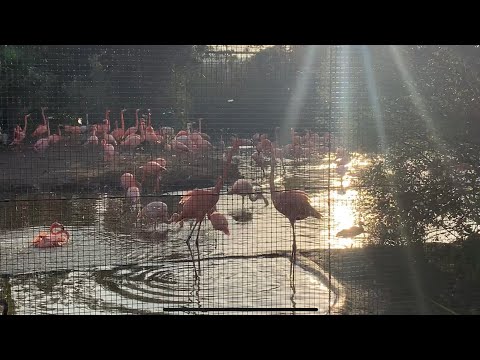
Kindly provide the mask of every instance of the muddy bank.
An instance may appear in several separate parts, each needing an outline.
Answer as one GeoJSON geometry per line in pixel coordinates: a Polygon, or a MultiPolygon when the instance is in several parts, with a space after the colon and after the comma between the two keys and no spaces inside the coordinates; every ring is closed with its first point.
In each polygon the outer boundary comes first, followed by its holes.
{"type": "MultiPolygon", "coordinates": [[[[144,149],[140,152],[124,152],[117,154],[113,160],[108,162],[103,160],[103,154],[99,148],[85,148],[81,146],[64,146],[60,145],[49,149],[42,156],[29,149],[21,151],[11,149],[0,151],[0,197],[10,197],[19,194],[54,192],[77,193],[75,194],[121,190],[119,180],[121,175],[126,172],[134,173],[140,181],[142,177],[142,166],[148,161],[161,157],[167,159],[167,171],[163,173],[160,192],[163,192],[213,186],[217,178],[223,171],[224,160],[222,152],[213,150],[207,153],[199,154],[177,155],[158,149],[144,149]]],[[[147,177],[141,186],[144,193],[153,193],[154,177],[147,177]]],[[[233,181],[240,177],[237,166],[232,163],[226,183],[233,181]]]]}

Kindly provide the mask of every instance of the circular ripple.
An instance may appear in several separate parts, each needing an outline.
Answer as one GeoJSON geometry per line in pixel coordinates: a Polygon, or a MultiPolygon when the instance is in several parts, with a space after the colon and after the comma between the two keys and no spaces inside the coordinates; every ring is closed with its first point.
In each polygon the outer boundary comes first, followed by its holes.
{"type": "MultiPolygon", "coordinates": [[[[12,299],[15,304],[15,312],[19,314],[158,314],[162,313],[185,314],[286,314],[299,313],[291,309],[306,308],[317,308],[319,311],[310,311],[309,314],[320,314],[328,312],[329,294],[327,287],[316,277],[299,267],[296,268],[295,287],[291,287],[289,275],[290,261],[282,256],[273,258],[227,258],[201,261],[201,276],[195,279],[193,262],[166,262],[149,266],[129,266],[86,272],[76,271],[23,276],[17,276],[10,279],[12,299]],[[239,310],[239,309],[265,309],[260,312],[239,310]],[[268,310],[273,308],[282,310],[268,310]]],[[[331,294],[331,305],[336,297],[331,294]]]]}

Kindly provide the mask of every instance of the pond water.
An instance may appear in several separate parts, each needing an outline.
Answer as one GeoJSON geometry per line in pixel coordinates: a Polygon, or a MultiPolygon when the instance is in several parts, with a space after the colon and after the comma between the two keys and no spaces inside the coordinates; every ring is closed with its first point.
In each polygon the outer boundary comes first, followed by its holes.
{"type": "MultiPolygon", "coordinates": [[[[135,210],[127,204],[121,193],[93,194],[87,198],[63,194],[51,194],[30,196],[0,203],[0,274],[4,274],[4,281],[0,283],[0,294],[8,297],[16,314],[148,314],[152,313],[195,314],[295,314],[300,313],[325,314],[336,300],[335,295],[321,279],[299,266],[295,266],[295,282],[293,287],[289,277],[290,266],[289,253],[291,249],[292,233],[288,220],[276,211],[270,200],[268,181],[251,163],[248,149],[244,149],[237,160],[242,175],[255,181],[263,191],[270,204],[266,207],[263,201],[252,202],[246,198],[244,205],[239,195],[227,195],[227,185],[222,191],[217,209],[228,217],[230,233],[229,237],[213,229],[209,222],[202,226],[199,239],[201,275],[195,278],[194,264],[185,241],[192,226],[186,221],[183,228],[173,224],[147,225],[136,222],[135,210]],[[40,231],[46,231],[52,221],[61,221],[71,235],[70,242],[62,248],[38,249],[31,245],[32,238],[40,231]],[[295,310],[303,308],[316,309],[307,311],[295,310]]],[[[297,251],[348,247],[360,244],[363,235],[353,240],[335,238],[337,232],[356,223],[358,218],[354,208],[357,192],[349,186],[357,168],[365,164],[357,159],[350,164],[349,171],[342,181],[325,158],[318,158],[308,163],[287,161],[284,174],[277,165],[276,181],[277,187],[307,189],[313,204],[323,215],[322,219],[311,218],[296,222],[297,251]],[[330,197],[330,212],[327,204],[330,197]]],[[[160,200],[168,204],[170,214],[176,209],[181,192],[171,192],[142,199],[142,204],[160,200]]],[[[195,243],[191,240],[192,249],[196,255],[195,243]]]]}

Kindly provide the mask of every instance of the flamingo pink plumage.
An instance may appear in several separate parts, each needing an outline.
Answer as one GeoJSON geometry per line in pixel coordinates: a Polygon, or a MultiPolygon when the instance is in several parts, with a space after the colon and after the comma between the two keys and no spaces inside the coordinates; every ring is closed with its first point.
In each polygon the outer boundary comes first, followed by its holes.
{"type": "Polygon", "coordinates": [[[69,233],[65,230],[63,225],[55,221],[50,227],[50,233],[44,232],[40,232],[33,240],[33,246],[35,247],[42,248],[57,247],[65,245],[68,241],[70,237],[69,233]],[[53,231],[57,229],[61,230],[53,231]]]}
{"type": "Polygon", "coordinates": [[[238,142],[235,142],[227,157],[227,161],[224,167],[223,176],[219,176],[215,185],[213,188],[205,189],[195,189],[187,192],[181,199],[179,203],[182,207],[182,209],[176,220],[176,222],[186,219],[193,219],[196,221],[186,241],[190,251],[191,252],[189,241],[193,233],[198,224],[197,236],[195,241],[197,249],[199,266],[200,264],[198,241],[201,225],[205,217],[216,205],[219,199],[220,191],[223,186],[224,178],[226,178],[232,160],[233,152],[238,151],[238,142]]]}
{"type": "Polygon", "coordinates": [[[46,107],[42,107],[41,109],[43,121],[43,124],[38,125],[34,132],[32,133],[32,137],[36,137],[41,136],[47,133],[47,124],[46,117],[44,113],[44,110],[48,109],[46,107]]]}
{"type": "Polygon", "coordinates": [[[275,208],[290,221],[293,235],[293,239],[291,261],[291,275],[294,268],[296,257],[296,250],[295,223],[296,221],[305,219],[309,217],[321,218],[321,214],[310,204],[310,198],[306,192],[299,190],[292,190],[276,191],[274,182],[275,158],[272,154],[271,161],[270,186],[271,198],[275,208]]]}

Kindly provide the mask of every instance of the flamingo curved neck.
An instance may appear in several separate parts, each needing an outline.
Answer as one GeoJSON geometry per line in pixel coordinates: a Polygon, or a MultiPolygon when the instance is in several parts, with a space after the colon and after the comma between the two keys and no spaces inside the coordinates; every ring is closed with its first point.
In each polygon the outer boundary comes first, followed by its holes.
{"type": "Polygon", "coordinates": [[[123,131],[125,128],[124,117],[124,113],[122,110],[121,115],[121,127],[123,131]]]}

